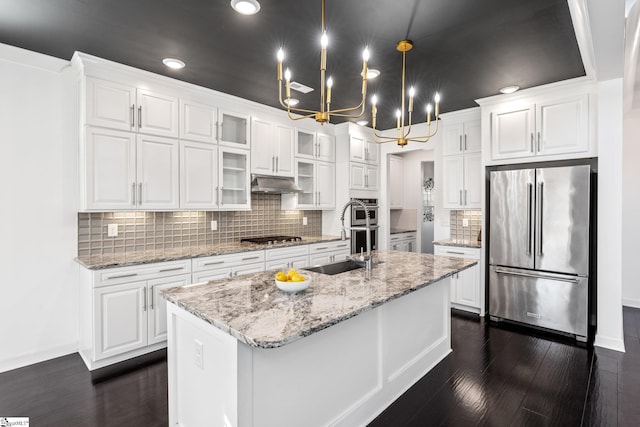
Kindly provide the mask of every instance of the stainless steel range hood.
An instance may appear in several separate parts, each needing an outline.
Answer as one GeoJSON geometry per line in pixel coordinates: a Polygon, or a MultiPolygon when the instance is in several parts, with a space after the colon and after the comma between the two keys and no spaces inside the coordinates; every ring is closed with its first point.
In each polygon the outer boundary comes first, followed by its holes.
{"type": "Polygon", "coordinates": [[[284,177],[260,175],[252,175],[251,190],[254,193],[286,194],[289,193],[299,193],[303,191],[295,182],[294,178],[290,177],[284,177]]]}

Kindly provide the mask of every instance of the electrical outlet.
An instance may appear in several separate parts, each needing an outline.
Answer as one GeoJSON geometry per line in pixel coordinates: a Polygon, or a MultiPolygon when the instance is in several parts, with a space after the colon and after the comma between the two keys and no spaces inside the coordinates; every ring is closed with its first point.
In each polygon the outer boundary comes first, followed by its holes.
{"type": "Polygon", "coordinates": [[[110,237],[117,237],[118,235],[118,224],[108,224],[107,227],[107,236],[110,237]]]}
{"type": "Polygon", "coordinates": [[[303,217],[302,222],[302,223],[304,226],[308,225],[308,221],[307,217],[303,217]]]}
{"type": "Polygon", "coordinates": [[[217,229],[217,220],[212,220],[210,225],[211,227],[211,231],[216,231],[217,229]]]}
{"type": "Polygon", "coordinates": [[[468,227],[469,225],[469,219],[467,218],[463,218],[463,227],[468,227]]]}
{"type": "Polygon", "coordinates": [[[200,341],[196,339],[195,341],[194,339],[194,348],[195,364],[198,368],[203,369],[203,343],[200,341]]]}

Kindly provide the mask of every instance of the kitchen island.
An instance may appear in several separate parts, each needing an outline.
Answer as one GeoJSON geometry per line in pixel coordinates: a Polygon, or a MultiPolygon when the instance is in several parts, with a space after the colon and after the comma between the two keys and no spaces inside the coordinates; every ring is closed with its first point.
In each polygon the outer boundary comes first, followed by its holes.
{"type": "Polygon", "coordinates": [[[302,270],[312,279],[311,287],[295,295],[282,292],[274,284],[274,271],[164,290],[167,301],[169,388],[169,424],[188,426],[283,426],[364,425],[378,414],[450,352],[449,276],[475,265],[475,261],[404,252],[380,251],[375,254],[381,262],[370,272],[359,269],[331,276],[302,270]]]}

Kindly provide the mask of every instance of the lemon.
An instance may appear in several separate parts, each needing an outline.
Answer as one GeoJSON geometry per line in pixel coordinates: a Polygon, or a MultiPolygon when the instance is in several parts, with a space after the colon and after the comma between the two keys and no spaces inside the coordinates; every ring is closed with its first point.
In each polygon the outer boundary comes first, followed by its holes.
{"type": "Polygon", "coordinates": [[[288,279],[287,276],[283,271],[282,273],[281,271],[276,274],[275,279],[279,281],[285,281],[285,283],[288,279]]]}
{"type": "Polygon", "coordinates": [[[290,269],[287,274],[288,281],[289,280],[291,280],[294,276],[298,275],[298,272],[294,269],[290,269]]]}
{"type": "Polygon", "coordinates": [[[292,282],[301,282],[306,280],[305,277],[302,276],[298,274],[296,274],[292,276],[290,280],[292,282]]]}

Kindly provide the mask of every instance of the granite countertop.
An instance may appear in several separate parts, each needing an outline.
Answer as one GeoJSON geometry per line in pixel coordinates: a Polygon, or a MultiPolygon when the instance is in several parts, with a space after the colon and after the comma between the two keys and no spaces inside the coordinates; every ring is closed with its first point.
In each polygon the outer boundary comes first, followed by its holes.
{"type": "Polygon", "coordinates": [[[136,265],[193,258],[239,253],[260,250],[278,248],[341,240],[340,236],[314,236],[302,237],[302,241],[271,244],[273,245],[234,242],[226,244],[202,246],[193,246],[180,248],[151,250],[120,254],[88,256],[77,257],[76,261],[86,268],[93,270],[136,265]]]}
{"type": "Polygon", "coordinates": [[[382,263],[375,266],[369,274],[364,268],[331,276],[300,269],[303,274],[311,277],[312,282],[307,290],[294,294],[288,294],[278,289],[274,282],[275,270],[226,279],[168,289],[161,292],[166,299],[250,346],[261,348],[276,348],[288,344],[419,289],[474,265],[478,261],[415,253],[388,251],[375,251],[375,255],[382,263]]]}
{"type": "Polygon", "coordinates": [[[433,243],[434,245],[447,246],[467,247],[470,248],[481,248],[483,243],[473,239],[444,239],[442,240],[434,241],[433,243]]]}
{"type": "Polygon", "coordinates": [[[390,234],[396,234],[405,233],[414,232],[418,231],[416,229],[406,228],[407,229],[399,228],[391,228],[390,230],[390,234]]]}

